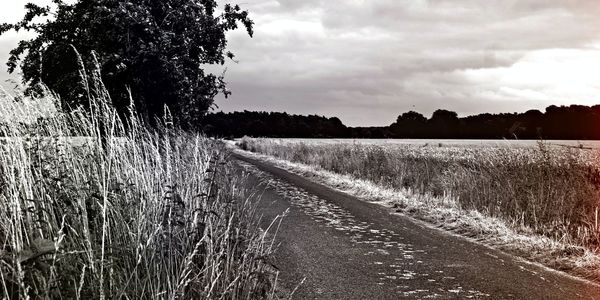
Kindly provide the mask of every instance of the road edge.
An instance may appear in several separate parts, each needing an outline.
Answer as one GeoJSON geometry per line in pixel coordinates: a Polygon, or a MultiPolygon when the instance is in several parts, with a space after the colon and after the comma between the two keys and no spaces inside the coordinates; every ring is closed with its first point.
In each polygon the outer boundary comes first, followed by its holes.
{"type": "Polygon", "coordinates": [[[291,162],[279,159],[269,156],[246,151],[233,146],[232,153],[237,156],[245,159],[241,159],[258,167],[257,163],[270,165],[270,166],[295,175],[298,175],[309,181],[323,186],[359,200],[377,204],[388,209],[389,213],[398,215],[407,218],[416,224],[435,230],[441,233],[465,240],[494,251],[498,251],[516,260],[542,269],[546,271],[590,285],[600,289],[600,283],[584,276],[584,274],[574,272],[575,274],[553,268],[537,260],[519,255],[524,251],[519,249],[512,249],[505,244],[499,244],[497,239],[474,238],[446,228],[439,224],[435,224],[403,212],[394,211],[394,207],[390,207],[384,202],[377,199],[373,201],[346,189],[340,189],[339,186],[333,186],[323,181],[321,177],[326,175],[315,173],[331,173],[335,175],[340,175],[331,172],[319,170],[311,166],[291,162]],[[306,176],[307,174],[312,176],[306,176]]]}

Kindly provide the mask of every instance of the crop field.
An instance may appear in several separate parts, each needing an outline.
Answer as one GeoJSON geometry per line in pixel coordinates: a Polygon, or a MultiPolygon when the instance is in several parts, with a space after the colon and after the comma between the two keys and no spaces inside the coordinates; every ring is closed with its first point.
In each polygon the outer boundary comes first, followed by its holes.
{"type": "MultiPolygon", "coordinates": [[[[576,143],[519,141],[518,146],[510,146],[510,141],[461,141],[415,140],[411,141],[393,140],[305,140],[283,139],[255,139],[245,138],[236,143],[243,149],[283,160],[310,166],[329,172],[372,183],[378,187],[406,192],[426,202],[436,198],[450,200],[465,217],[475,211],[483,216],[498,220],[517,233],[543,237],[557,243],[576,246],[565,248],[564,252],[580,252],[589,251],[596,254],[600,249],[600,222],[599,218],[600,200],[600,150],[590,148],[591,142],[581,147],[576,143]]],[[[478,232],[485,229],[472,228],[461,233],[478,238],[478,232]]],[[[395,206],[400,211],[413,210],[398,202],[395,206]]],[[[442,201],[431,201],[432,205],[448,207],[442,201]]],[[[436,216],[420,216],[428,221],[436,216]]]]}
{"type": "MultiPolygon", "coordinates": [[[[365,145],[392,146],[434,147],[453,148],[538,148],[540,140],[480,140],[475,139],[471,140],[459,139],[359,139],[361,140],[353,139],[277,139],[283,142],[301,142],[307,144],[353,144],[357,143],[365,145]]],[[[552,140],[544,142],[546,146],[569,148],[592,149],[596,149],[600,150],[600,141],[590,140],[577,141],[575,140],[552,140]]]]}
{"type": "Polygon", "coordinates": [[[255,216],[255,205],[248,200],[250,192],[242,185],[244,178],[236,174],[225,158],[226,152],[221,144],[197,134],[188,133],[166,126],[151,130],[139,123],[133,115],[125,125],[103,97],[91,99],[91,111],[80,110],[64,111],[53,106],[57,99],[16,99],[4,94],[1,99],[0,147],[0,299],[200,299],[213,298],[228,299],[269,298],[273,289],[273,276],[261,259],[271,252],[255,216]],[[42,103],[45,110],[37,108],[42,103]]]}

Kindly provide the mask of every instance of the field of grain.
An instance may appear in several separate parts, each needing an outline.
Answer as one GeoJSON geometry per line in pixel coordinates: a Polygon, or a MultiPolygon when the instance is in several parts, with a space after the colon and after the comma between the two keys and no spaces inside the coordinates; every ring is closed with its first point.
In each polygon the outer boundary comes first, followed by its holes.
{"type": "MultiPolygon", "coordinates": [[[[431,141],[420,141],[412,143],[390,141],[330,140],[254,139],[245,138],[237,142],[242,149],[291,162],[298,163],[368,183],[386,190],[406,191],[423,203],[408,205],[401,201],[393,205],[400,211],[410,213],[422,206],[438,206],[438,210],[430,210],[429,214],[438,214],[445,209],[456,206],[459,218],[467,219],[474,212],[492,220],[498,220],[517,233],[543,237],[551,243],[576,246],[563,248],[564,252],[582,252],[588,250],[596,254],[600,249],[600,222],[599,218],[600,200],[600,176],[599,151],[585,147],[566,147],[547,142],[529,142],[528,146],[510,147],[480,143],[477,147],[466,146],[457,141],[452,145],[431,141]]],[[[475,237],[487,229],[475,227],[463,229],[452,227],[462,234],[475,237]]],[[[440,217],[416,213],[419,218],[434,222],[440,217]]],[[[439,225],[445,227],[443,220],[439,225]]]]}
{"type": "MultiPolygon", "coordinates": [[[[293,142],[301,142],[307,144],[348,144],[359,143],[364,145],[393,146],[433,147],[468,148],[537,148],[539,144],[539,140],[517,140],[499,139],[491,140],[469,139],[358,139],[301,139],[278,139],[282,141],[293,142]]],[[[546,145],[554,147],[588,149],[596,149],[600,150],[600,141],[594,140],[550,140],[545,142],[546,145]]]]}
{"type": "Polygon", "coordinates": [[[274,275],[264,262],[271,249],[259,227],[254,204],[249,201],[249,191],[243,186],[243,179],[233,171],[222,145],[197,134],[186,133],[166,125],[157,129],[147,129],[133,115],[125,125],[103,97],[92,98],[90,108],[64,111],[56,107],[57,99],[16,99],[8,95],[1,95],[0,153],[0,298],[5,299],[231,299],[268,298],[272,296],[274,275]]]}

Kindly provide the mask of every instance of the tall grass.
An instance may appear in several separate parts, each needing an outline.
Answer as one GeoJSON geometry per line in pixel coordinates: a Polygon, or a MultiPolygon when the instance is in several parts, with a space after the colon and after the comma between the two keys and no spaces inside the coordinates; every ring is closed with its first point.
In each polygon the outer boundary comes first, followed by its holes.
{"type": "Polygon", "coordinates": [[[0,165],[0,299],[250,299],[271,297],[274,288],[272,272],[265,259],[271,250],[259,228],[257,217],[242,178],[234,173],[223,146],[200,135],[181,131],[166,125],[159,129],[148,129],[132,115],[124,122],[109,104],[110,100],[98,82],[90,82],[90,107],[66,111],[54,105],[52,109],[35,107],[42,101],[47,105],[59,103],[49,96],[42,99],[16,99],[8,95],[1,95],[0,165]]]}
{"type": "Polygon", "coordinates": [[[598,152],[594,150],[558,148],[539,143],[538,148],[510,148],[494,147],[473,149],[452,147],[424,147],[405,145],[391,145],[383,146],[354,143],[317,143],[263,139],[245,139],[238,143],[244,149],[290,161],[316,166],[332,172],[370,181],[387,188],[410,190],[418,194],[454,198],[463,210],[477,210],[485,215],[501,219],[519,231],[543,235],[562,242],[583,246],[596,251],[600,250],[600,222],[599,218],[600,200],[600,167],[597,163],[598,152]]]}

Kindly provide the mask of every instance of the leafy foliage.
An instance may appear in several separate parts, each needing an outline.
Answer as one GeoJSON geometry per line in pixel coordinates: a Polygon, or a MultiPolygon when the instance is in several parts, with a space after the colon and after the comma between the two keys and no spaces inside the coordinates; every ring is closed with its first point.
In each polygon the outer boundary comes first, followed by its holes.
{"type": "Polygon", "coordinates": [[[116,107],[121,111],[131,104],[129,99],[135,99],[135,108],[151,123],[156,116],[162,115],[166,104],[177,121],[184,125],[203,115],[212,106],[214,97],[219,93],[229,95],[222,75],[218,76],[204,71],[203,64],[223,64],[227,58],[233,59],[234,54],[226,50],[227,43],[226,32],[236,29],[240,23],[252,37],[253,22],[238,5],[225,5],[222,13],[218,13],[216,0],[82,0],[70,5],[60,0],[53,0],[56,9],[31,4],[26,4],[27,13],[19,23],[0,25],[0,34],[13,30],[19,31],[24,30],[37,32],[37,37],[23,41],[11,52],[8,64],[9,72],[14,72],[19,65],[30,92],[38,92],[38,83],[44,83],[63,98],[63,103],[72,106],[81,104],[82,92],[78,88],[78,78],[85,81],[85,74],[77,63],[80,56],[83,64],[89,67],[95,63],[92,52],[96,52],[103,80],[116,107]],[[40,23],[38,16],[47,20],[40,23]]]}

